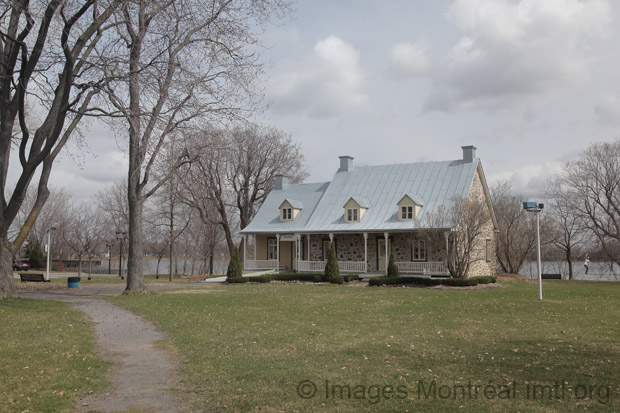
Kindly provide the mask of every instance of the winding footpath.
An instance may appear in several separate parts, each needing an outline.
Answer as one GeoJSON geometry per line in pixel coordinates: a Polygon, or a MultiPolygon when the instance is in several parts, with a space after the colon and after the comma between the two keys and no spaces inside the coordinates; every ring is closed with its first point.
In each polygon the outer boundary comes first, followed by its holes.
{"type": "Polygon", "coordinates": [[[134,314],[112,303],[103,300],[88,298],[97,295],[121,294],[124,285],[100,285],[84,286],[72,291],[23,291],[19,293],[24,297],[38,299],[50,299],[68,302],[76,309],[87,315],[92,321],[96,342],[95,350],[101,358],[114,364],[108,372],[108,378],[112,384],[104,393],[93,395],[78,401],[76,412],[114,412],[125,411],[174,412],[182,411],[183,392],[179,391],[181,382],[178,372],[178,365],[168,353],[156,344],[166,338],[153,324],[134,314]]]}

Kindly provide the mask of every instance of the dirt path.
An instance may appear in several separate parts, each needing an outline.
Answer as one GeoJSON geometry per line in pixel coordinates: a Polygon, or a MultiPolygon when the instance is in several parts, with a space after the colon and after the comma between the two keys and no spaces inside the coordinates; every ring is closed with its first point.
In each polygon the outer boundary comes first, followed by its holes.
{"type": "MultiPolygon", "coordinates": [[[[115,364],[107,374],[112,384],[104,393],[93,395],[78,401],[76,412],[112,412],[125,411],[176,412],[183,411],[182,405],[183,393],[176,390],[181,388],[176,363],[168,353],[157,346],[157,342],[166,338],[153,324],[118,306],[106,301],[87,297],[84,290],[66,291],[35,291],[21,292],[22,296],[39,299],[53,299],[68,302],[76,309],[84,313],[92,320],[95,336],[97,354],[105,360],[115,364]]],[[[95,286],[89,292],[97,295],[108,294],[119,287],[95,286]]]]}

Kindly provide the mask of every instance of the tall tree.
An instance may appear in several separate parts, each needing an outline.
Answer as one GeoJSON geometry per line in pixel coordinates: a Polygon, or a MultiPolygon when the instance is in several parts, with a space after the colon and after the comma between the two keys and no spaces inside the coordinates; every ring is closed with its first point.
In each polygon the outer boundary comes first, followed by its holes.
{"type": "MultiPolygon", "coordinates": [[[[186,0],[147,1],[127,0],[116,17],[121,41],[112,49],[101,49],[100,54],[119,56],[104,67],[105,74],[120,81],[110,83],[106,89],[110,106],[107,114],[121,119],[128,128],[129,154],[128,186],[129,226],[129,246],[127,286],[124,293],[141,293],[146,291],[143,272],[142,217],[144,202],[166,181],[152,182],[152,170],[166,141],[184,128],[189,128],[196,119],[216,121],[224,117],[239,116],[252,107],[253,83],[261,70],[254,50],[249,49],[257,43],[256,29],[262,27],[273,15],[285,10],[288,4],[286,0],[210,0],[206,1],[186,0]]],[[[186,154],[180,154],[175,167],[187,161],[186,154]]]]}
{"type": "Polygon", "coordinates": [[[94,46],[104,37],[105,25],[121,0],[72,2],[57,0],[42,1],[31,7],[30,0],[13,0],[0,3],[0,104],[0,298],[16,296],[12,278],[12,256],[22,245],[49,195],[48,181],[53,164],[58,154],[76,128],[104,80],[92,75],[92,69],[99,63],[91,60],[94,46]],[[22,205],[28,189],[38,170],[40,174],[37,183],[37,197],[22,228],[12,242],[8,240],[8,232],[22,205]],[[18,148],[20,171],[13,193],[6,191],[12,147],[18,148]],[[29,112],[28,107],[36,107],[41,116],[40,122],[29,112]]]}
{"type": "Polygon", "coordinates": [[[596,237],[600,245],[607,255],[615,262],[620,265],[620,252],[618,247],[620,243],[620,139],[613,142],[597,143],[590,146],[587,150],[583,152],[578,160],[565,164],[562,171],[557,178],[558,182],[566,188],[568,198],[574,214],[580,218],[596,237]]]}
{"type": "Polygon", "coordinates": [[[290,136],[274,128],[264,128],[247,124],[245,127],[237,127],[229,131],[210,131],[197,136],[192,149],[195,159],[189,170],[186,186],[196,208],[204,201],[205,196],[210,199],[210,206],[215,206],[219,217],[212,217],[212,222],[218,222],[224,230],[230,254],[234,247],[234,235],[237,229],[234,225],[233,217],[238,219],[238,229],[243,229],[249,224],[273,187],[275,175],[280,174],[287,175],[292,183],[302,182],[307,176],[303,159],[299,146],[293,143],[290,136]]]}

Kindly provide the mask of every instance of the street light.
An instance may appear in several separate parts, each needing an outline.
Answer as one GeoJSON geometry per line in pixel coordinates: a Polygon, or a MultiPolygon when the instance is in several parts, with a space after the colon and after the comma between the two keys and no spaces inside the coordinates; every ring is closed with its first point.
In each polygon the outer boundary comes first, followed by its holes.
{"type": "Polygon", "coordinates": [[[50,260],[51,250],[51,232],[52,230],[56,230],[59,228],[59,224],[55,223],[49,228],[47,230],[48,241],[46,247],[47,258],[46,271],[46,279],[48,282],[50,278],[49,275],[50,260]]]}
{"type": "Polygon", "coordinates": [[[107,241],[106,244],[108,251],[108,273],[110,276],[111,272],[111,247],[113,243],[113,241],[107,241]]]}
{"type": "Polygon", "coordinates": [[[116,231],[116,236],[120,241],[119,263],[119,275],[121,278],[121,280],[124,280],[123,272],[122,267],[123,245],[123,242],[125,237],[127,233],[125,232],[120,231],[116,231]]]}
{"type": "Polygon", "coordinates": [[[539,301],[543,301],[542,292],[542,284],[541,261],[540,234],[539,214],[543,211],[544,205],[543,203],[531,202],[523,202],[523,207],[527,212],[536,212],[537,236],[537,258],[538,280],[538,297],[539,301]]]}

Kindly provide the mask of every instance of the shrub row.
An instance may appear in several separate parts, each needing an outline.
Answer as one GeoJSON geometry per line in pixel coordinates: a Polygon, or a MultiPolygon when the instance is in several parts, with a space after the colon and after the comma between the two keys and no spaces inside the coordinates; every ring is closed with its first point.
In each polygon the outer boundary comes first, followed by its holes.
{"type": "Polygon", "coordinates": [[[463,287],[468,286],[475,286],[479,284],[487,284],[496,282],[496,277],[490,276],[473,277],[466,279],[455,279],[451,278],[447,279],[436,279],[416,277],[395,277],[383,276],[369,279],[369,285],[374,286],[383,285],[406,284],[410,284],[430,286],[440,285],[453,286],[459,286],[463,287]]]}
{"type": "MultiPolygon", "coordinates": [[[[241,277],[227,278],[228,283],[240,283],[251,282],[266,283],[273,280],[284,281],[322,282],[324,277],[321,273],[280,273],[278,274],[264,274],[260,276],[248,277],[241,277]]],[[[360,279],[357,275],[350,275],[342,276],[338,275],[325,280],[327,282],[338,284],[360,279]]]]}

